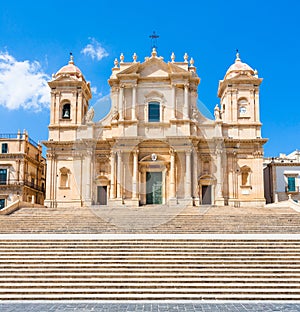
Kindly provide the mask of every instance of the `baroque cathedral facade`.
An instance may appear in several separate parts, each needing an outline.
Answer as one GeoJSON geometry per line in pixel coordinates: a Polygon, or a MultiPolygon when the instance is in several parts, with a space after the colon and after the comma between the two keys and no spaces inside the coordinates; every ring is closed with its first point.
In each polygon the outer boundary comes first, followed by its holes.
{"type": "Polygon", "coordinates": [[[147,205],[166,205],[173,206],[183,203],[190,205],[227,205],[235,207],[252,206],[258,207],[265,204],[263,189],[263,145],[268,140],[261,138],[261,125],[259,111],[259,87],[262,80],[250,66],[242,62],[238,53],[234,63],[228,69],[223,80],[219,80],[218,95],[221,103],[214,108],[214,119],[209,119],[202,115],[197,106],[199,78],[193,61],[185,54],[182,62],[176,62],[174,52],[167,63],[153,48],[151,55],[142,62],[138,62],[135,53],[132,62],[125,62],[122,53],[119,61],[116,59],[108,82],[110,86],[111,110],[102,120],[95,120],[93,107],[89,107],[89,101],[92,97],[90,84],[86,80],[71,56],[69,63],[58,71],[49,83],[51,90],[51,105],[49,131],[49,138],[44,144],[47,148],[47,185],[45,205],[49,207],[83,206],[98,205],[116,206],[125,205],[132,207],[147,205]]]}

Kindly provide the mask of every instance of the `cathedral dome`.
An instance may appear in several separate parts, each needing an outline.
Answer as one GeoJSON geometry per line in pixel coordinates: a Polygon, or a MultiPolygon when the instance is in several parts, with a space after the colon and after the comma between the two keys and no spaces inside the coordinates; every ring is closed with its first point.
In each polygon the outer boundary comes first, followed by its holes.
{"type": "Polygon", "coordinates": [[[69,75],[78,79],[83,78],[83,76],[81,71],[77,66],[76,67],[74,63],[74,59],[71,53],[70,55],[70,60],[67,65],[63,66],[55,75],[56,78],[62,75],[69,75]]]}
{"type": "Polygon", "coordinates": [[[237,53],[235,63],[230,66],[225,75],[224,80],[233,78],[239,74],[241,72],[248,72],[252,75],[256,74],[255,73],[255,72],[248,64],[244,63],[241,61],[239,53],[237,53]]]}

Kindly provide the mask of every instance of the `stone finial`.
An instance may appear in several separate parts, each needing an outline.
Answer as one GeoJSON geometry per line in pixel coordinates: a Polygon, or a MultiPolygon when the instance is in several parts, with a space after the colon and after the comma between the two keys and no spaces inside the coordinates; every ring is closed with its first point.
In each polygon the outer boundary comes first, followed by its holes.
{"type": "Polygon", "coordinates": [[[74,64],[74,58],[72,54],[72,52],[70,52],[70,57],[69,64],[74,64]]]}
{"type": "Polygon", "coordinates": [[[118,68],[118,65],[119,63],[117,58],[115,58],[114,63],[114,68],[118,68]]]}
{"type": "Polygon", "coordinates": [[[190,66],[193,67],[194,67],[194,60],[191,56],[190,62],[190,66]]]}
{"type": "Polygon", "coordinates": [[[151,52],[152,57],[156,57],[157,56],[157,52],[155,46],[152,50],[152,54],[151,52]]]}
{"type": "Polygon", "coordinates": [[[186,52],[184,55],[184,62],[187,63],[188,63],[188,55],[186,52]]]}
{"type": "Polygon", "coordinates": [[[173,51],[172,53],[171,56],[171,60],[173,64],[175,60],[175,55],[173,51]]]}
{"type": "Polygon", "coordinates": [[[254,77],[258,78],[258,72],[256,68],[254,71],[254,77]]]}
{"type": "Polygon", "coordinates": [[[137,54],[135,52],[133,55],[133,60],[135,64],[137,60],[137,54]]]}
{"type": "Polygon", "coordinates": [[[121,53],[120,58],[120,63],[123,63],[124,61],[124,57],[123,53],[121,53]]]}

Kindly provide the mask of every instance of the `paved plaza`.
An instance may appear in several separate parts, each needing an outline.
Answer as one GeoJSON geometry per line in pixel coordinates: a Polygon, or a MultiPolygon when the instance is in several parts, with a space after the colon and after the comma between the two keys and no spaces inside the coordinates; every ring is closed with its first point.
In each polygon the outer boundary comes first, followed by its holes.
{"type": "Polygon", "coordinates": [[[56,312],[70,312],[74,311],[83,312],[97,311],[102,312],[186,312],[220,312],[218,311],[227,312],[293,312],[300,311],[300,303],[272,303],[256,302],[238,303],[234,302],[222,303],[95,303],[26,303],[21,303],[0,303],[0,311],[3,312],[56,312]]]}

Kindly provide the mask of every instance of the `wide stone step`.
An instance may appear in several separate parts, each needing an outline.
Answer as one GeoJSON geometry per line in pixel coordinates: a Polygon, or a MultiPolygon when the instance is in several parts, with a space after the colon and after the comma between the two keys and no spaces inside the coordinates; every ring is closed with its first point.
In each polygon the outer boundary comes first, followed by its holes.
{"type": "Polygon", "coordinates": [[[102,263],[119,261],[138,262],[140,261],[145,262],[151,262],[159,260],[162,262],[170,261],[171,258],[173,263],[182,261],[187,262],[207,262],[209,263],[214,261],[216,262],[220,261],[229,262],[233,261],[238,262],[242,261],[247,262],[256,262],[258,261],[263,263],[268,262],[285,262],[289,261],[294,262],[300,262],[300,257],[294,255],[297,253],[288,255],[285,257],[281,255],[276,256],[250,255],[241,256],[235,255],[224,256],[220,255],[213,256],[196,254],[194,255],[178,256],[177,254],[160,256],[156,254],[144,255],[112,255],[102,256],[104,255],[82,255],[79,253],[67,255],[56,253],[58,254],[44,255],[46,254],[36,255],[22,255],[6,256],[4,255],[0,256],[0,265],[4,263],[27,261],[56,261],[58,256],[59,259],[64,261],[69,260],[72,262],[77,260],[90,261],[101,261],[102,263]]]}
{"type": "Polygon", "coordinates": [[[82,278],[82,276],[75,276],[67,277],[58,275],[55,277],[34,276],[34,278],[26,276],[19,276],[17,281],[14,277],[11,277],[0,278],[1,285],[16,284],[21,287],[19,284],[23,285],[27,284],[30,286],[33,284],[38,283],[47,285],[53,283],[60,283],[61,286],[64,283],[73,283],[85,285],[89,285],[94,283],[105,284],[105,283],[112,284],[119,284],[124,285],[136,283],[138,285],[145,283],[159,283],[159,286],[166,283],[177,284],[175,283],[188,284],[197,284],[201,283],[204,285],[213,283],[213,285],[226,283],[227,284],[235,284],[241,283],[242,285],[249,285],[250,283],[267,285],[274,283],[275,285],[292,284],[299,286],[300,279],[290,276],[290,279],[286,277],[285,278],[279,277],[275,278],[273,277],[263,276],[260,278],[255,278],[247,277],[247,284],[245,284],[245,279],[243,276],[227,277],[197,277],[192,276],[183,278],[181,277],[174,277],[170,278],[165,276],[161,277],[134,277],[128,276],[124,278],[119,277],[104,277],[96,278],[91,276],[87,279],[82,278]]]}
{"type": "Polygon", "coordinates": [[[124,273],[116,272],[88,272],[84,271],[76,272],[72,271],[68,272],[62,272],[58,270],[55,272],[51,271],[50,273],[45,271],[33,272],[28,272],[8,273],[2,272],[1,275],[3,277],[20,279],[25,278],[39,278],[44,277],[45,279],[52,278],[70,278],[75,279],[80,278],[97,279],[122,277],[123,279],[140,278],[159,278],[163,279],[168,278],[176,278],[180,277],[191,278],[197,278],[201,279],[204,278],[215,279],[232,278],[232,280],[239,277],[248,280],[252,278],[262,278],[266,279],[270,278],[283,279],[288,279],[292,280],[300,277],[300,273],[295,273],[292,271],[282,273],[282,270],[269,272],[261,271],[262,272],[240,271],[236,272],[232,271],[225,273],[221,270],[218,272],[211,271],[199,272],[163,272],[159,271],[154,274],[154,272],[143,272],[141,273],[129,271],[124,273]]]}
{"type": "Polygon", "coordinates": [[[0,300],[51,300],[55,299],[78,300],[166,300],[197,300],[201,299],[232,300],[300,300],[300,240],[295,237],[291,239],[222,239],[173,239],[166,236],[165,239],[124,239],[80,239],[32,239],[0,240],[0,300]]]}
{"type": "Polygon", "coordinates": [[[100,294],[94,293],[82,294],[51,293],[43,294],[38,293],[20,294],[12,293],[0,295],[0,300],[11,300],[9,301],[18,300],[27,301],[42,300],[101,300],[105,301],[126,300],[134,301],[135,300],[145,300],[149,301],[154,300],[158,300],[162,301],[169,300],[231,300],[262,300],[283,301],[300,300],[300,294],[280,293],[271,293],[273,294],[265,293],[247,293],[233,292],[231,293],[198,293],[194,294],[190,293],[168,293],[170,294],[162,293],[135,293],[125,294],[115,293],[111,294],[105,293],[100,294]]]}
{"type": "Polygon", "coordinates": [[[3,290],[14,290],[19,291],[21,288],[25,293],[29,289],[33,291],[37,289],[51,292],[51,288],[56,290],[63,288],[64,289],[71,289],[73,290],[79,288],[86,291],[90,289],[97,291],[105,289],[117,289],[130,291],[132,289],[159,289],[163,290],[176,288],[176,291],[183,288],[186,292],[188,286],[189,291],[197,291],[205,288],[206,290],[211,289],[218,289],[224,288],[226,292],[231,289],[235,290],[240,289],[260,289],[274,291],[292,289],[292,292],[300,292],[300,285],[296,283],[254,283],[252,282],[247,284],[234,282],[235,283],[192,283],[191,285],[187,285],[187,283],[177,282],[147,282],[129,282],[125,283],[121,282],[117,283],[103,282],[93,282],[87,283],[83,282],[62,282],[59,280],[56,282],[47,282],[49,283],[41,282],[26,283],[18,284],[17,282],[13,283],[9,282],[0,284],[0,295],[3,290]]]}

